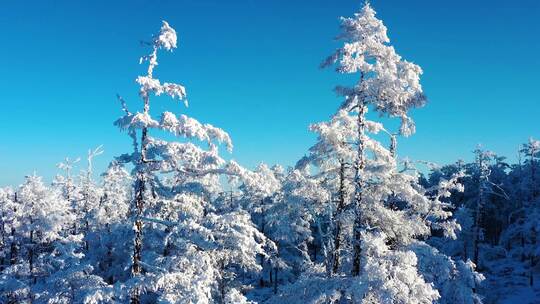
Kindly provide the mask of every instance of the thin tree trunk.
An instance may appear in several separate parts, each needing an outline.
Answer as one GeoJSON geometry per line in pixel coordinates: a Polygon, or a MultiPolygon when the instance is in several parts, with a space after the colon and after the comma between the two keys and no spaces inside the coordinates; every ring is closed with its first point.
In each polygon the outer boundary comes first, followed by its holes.
{"type": "Polygon", "coordinates": [[[85,219],[85,249],[87,253],[89,250],[89,242],[88,237],[89,227],[89,223],[88,219],[85,219]]]}
{"type": "MultiPolygon", "coordinates": [[[[534,285],[534,277],[535,257],[535,253],[533,252],[530,253],[529,262],[529,283],[532,288],[534,285]]],[[[532,228],[531,239],[531,244],[534,246],[536,246],[536,231],[534,227],[532,228]]]]}
{"type": "Polygon", "coordinates": [[[142,222],[141,218],[143,209],[143,198],[145,185],[144,177],[141,176],[138,182],[138,187],[136,201],[136,210],[135,231],[134,248],[133,259],[132,272],[133,276],[139,275],[141,272],[141,264],[142,238],[142,222]]]}
{"type": "Polygon", "coordinates": [[[273,290],[274,294],[277,294],[278,278],[278,267],[275,267],[274,270],[274,286],[273,290]]]}
{"type": "Polygon", "coordinates": [[[521,251],[521,262],[524,262],[525,260],[525,255],[524,251],[525,245],[525,240],[524,235],[522,230],[520,233],[520,241],[522,250],[521,251]]]}
{"type": "MultiPolygon", "coordinates": [[[[143,128],[141,138],[141,155],[139,164],[138,179],[136,183],[135,212],[135,223],[134,228],[135,232],[134,243],[134,248],[132,260],[132,276],[135,277],[140,275],[142,271],[141,261],[143,240],[142,241],[143,233],[143,224],[142,219],[144,204],[145,180],[145,168],[144,168],[146,161],[145,157],[147,136],[147,128],[143,128]]],[[[135,286],[131,299],[131,304],[140,304],[140,289],[135,286]]],[[[145,101],[145,110],[148,110],[148,108],[145,101]]]]}
{"type": "Polygon", "coordinates": [[[340,172],[339,179],[340,177],[339,194],[339,200],[335,215],[336,225],[334,237],[334,247],[333,258],[332,273],[335,274],[339,271],[340,263],[340,254],[342,238],[341,231],[342,229],[341,216],[345,203],[345,163],[342,159],[340,162],[340,172]]]}
{"type": "MultiPolygon", "coordinates": [[[[265,216],[264,203],[264,199],[265,198],[261,199],[261,222],[260,226],[261,232],[263,235],[265,232],[265,216]]],[[[261,273],[261,275],[259,284],[262,288],[264,285],[264,269],[265,259],[264,255],[260,255],[260,263],[263,269],[261,273]]],[[[272,281],[272,270],[270,267],[270,276],[269,274],[270,284],[272,281]]]]}
{"type": "MultiPolygon", "coordinates": [[[[15,237],[16,231],[16,230],[12,224],[11,231],[11,235],[10,254],[10,265],[12,265],[16,264],[17,260],[17,242],[15,237]]],[[[17,197],[17,193],[15,193],[14,199],[14,203],[15,201],[17,204],[18,199],[17,197]]],[[[13,211],[14,211],[15,215],[17,211],[16,206],[13,211]]]]}
{"type": "Polygon", "coordinates": [[[474,226],[473,245],[473,261],[478,268],[479,264],[479,245],[481,229],[480,226],[481,220],[481,216],[482,208],[484,204],[484,180],[486,177],[484,176],[483,167],[484,165],[482,152],[480,152],[478,156],[478,167],[480,171],[479,174],[479,198],[476,205],[475,212],[475,216],[474,218],[475,222],[474,226]]]}
{"type": "MultiPolygon", "coordinates": [[[[323,256],[324,261],[329,261],[328,252],[328,248],[327,250],[326,243],[325,236],[324,236],[320,221],[317,220],[317,232],[320,238],[321,242],[321,249],[323,256]]],[[[316,262],[316,253],[314,257],[314,262],[316,262]]],[[[329,269],[328,265],[325,269],[329,269]]]]}
{"type": "Polygon", "coordinates": [[[391,138],[390,151],[391,156],[394,158],[396,157],[397,143],[397,139],[396,134],[391,134],[391,138]]]}
{"type": "Polygon", "coordinates": [[[355,186],[355,195],[354,199],[355,207],[355,219],[353,229],[353,248],[352,275],[355,276],[359,276],[361,267],[361,227],[363,223],[361,208],[363,192],[364,188],[363,171],[365,167],[365,155],[363,137],[364,137],[365,121],[365,116],[366,106],[364,102],[359,102],[358,107],[358,119],[357,123],[358,131],[358,153],[356,163],[355,186]]]}
{"type": "Polygon", "coordinates": [[[276,251],[277,249],[276,256],[277,258],[276,265],[271,265],[270,272],[272,272],[272,266],[273,268],[274,273],[273,280],[274,280],[273,289],[274,294],[278,293],[277,292],[278,284],[278,268],[280,264],[279,262],[280,252],[280,247],[279,242],[276,242],[276,251]]]}
{"type": "MultiPolygon", "coordinates": [[[[29,273],[32,283],[35,284],[36,282],[34,275],[34,230],[32,230],[34,229],[30,230],[30,244],[28,253],[29,255],[29,273]]],[[[33,220],[30,216],[30,224],[32,227],[33,223],[33,220]]]]}
{"type": "Polygon", "coordinates": [[[225,302],[226,289],[225,278],[225,268],[223,260],[221,260],[220,263],[220,271],[221,277],[219,281],[220,297],[221,303],[224,304],[225,302]]]}
{"type": "MultiPolygon", "coordinates": [[[[1,232],[2,236],[1,247],[0,247],[2,252],[4,252],[5,247],[7,247],[6,244],[6,230],[5,223],[3,219],[5,218],[4,212],[2,212],[2,219],[1,232]]],[[[0,271],[1,273],[4,269],[5,260],[5,256],[3,253],[1,257],[0,260],[0,271]]]]}
{"type": "MultiPolygon", "coordinates": [[[[108,222],[106,225],[108,236],[109,241],[107,244],[107,269],[109,269],[109,271],[112,267],[112,252],[113,244],[111,244],[110,239],[111,239],[110,234],[111,236],[111,230],[110,225],[108,222]]],[[[107,279],[108,283],[110,284],[114,284],[114,274],[111,274],[107,279]]]]}
{"type": "Polygon", "coordinates": [[[536,168],[535,169],[536,164],[535,159],[535,154],[538,152],[533,148],[531,151],[530,159],[531,173],[531,190],[532,198],[531,196],[531,201],[532,203],[537,196],[536,185],[536,179],[535,181],[536,176],[535,172],[536,168]]]}
{"type": "Polygon", "coordinates": [[[16,230],[13,226],[11,229],[11,238],[12,238],[10,246],[10,265],[12,265],[16,264],[17,260],[17,242],[15,238],[16,230]]]}
{"type": "Polygon", "coordinates": [[[531,287],[534,286],[534,256],[532,253],[530,256],[530,262],[529,277],[529,283],[531,287]]]}
{"type": "Polygon", "coordinates": [[[475,225],[473,241],[473,260],[474,264],[478,266],[479,258],[479,245],[480,233],[480,229],[479,224],[480,226],[481,209],[482,208],[478,207],[481,203],[479,202],[476,209],[475,214],[475,225]]]}

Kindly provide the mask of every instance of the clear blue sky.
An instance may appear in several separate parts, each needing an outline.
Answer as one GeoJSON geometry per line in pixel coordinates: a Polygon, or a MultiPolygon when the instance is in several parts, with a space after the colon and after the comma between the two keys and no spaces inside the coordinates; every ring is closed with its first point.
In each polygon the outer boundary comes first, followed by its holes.
{"type": "MultiPolygon", "coordinates": [[[[122,114],[114,94],[124,95],[133,106],[138,102],[135,77],[144,71],[137,59],[147,51],[139,45],[139,40],[147,38],[159,28],[161,20],[166,20],[178,31],[180,47],[175,53],[162,56],[156,75],[162,80],[179,82],[186,86],[190,103],[187,114],[229,131],[235,144],[233,158],[250,168],[261,161],[290,165],[303,155],[315,139],[307,130],[309,123],[327,119],[340,103],[331,89],[347,79],[330,71],[321,71],[317,65],[338,46],[332,39],[338,32],[338,17],[351,15],[361,7],[361,0],[259,1],[255,0],[113,1],[0,1],[1,64],[0,83],[0,185],[20,183],[24,175],[35,171],[49,177],[57,172],[55,164],[66,156],[84,156],[88,148],[103,144],[106,153],[97,160],[97,170],[102,170],[113,157],[131,149],[128,137],[116,129],[111,123],[122,114]]],[[[426,107],[414,112],[418,133],[400,142],[400,155],[443,163],[461,158],[470,159],[470,152],[478,142],[498,153],[514,157],[517,146],[531,136],[540,137],[540,0],[502,1],[372,0],[372,4],[389,29],[389,35],[398,52],[404,57],[421,65],[424,69],[423,86],[431,102],[426,107]]],[[[153,107],[183,112],[183,105],[167,100],[157,100],[153,107]]]]}

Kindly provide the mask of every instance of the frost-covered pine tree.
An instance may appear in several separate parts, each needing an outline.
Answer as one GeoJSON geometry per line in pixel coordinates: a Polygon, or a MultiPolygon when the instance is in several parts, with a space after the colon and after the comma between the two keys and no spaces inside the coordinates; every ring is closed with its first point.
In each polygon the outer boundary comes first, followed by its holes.
{"type": "Polygon", "coordinates": [[[15,236],[20,224],[19,220],[21,216],[21,209],[18,204],[16,194],[11,187],[7,187],[3,188],[0,188],[0,242],[1,246],[0,253],[0,272],[10,265],[14,265],[17,259],[18,245],[15,236]]]}
{"type": "MultiPolygon", "coordinates": [[[[399,118],[401,122],[399,134],[408,136],[415,132],[414,122],[408,115],[409,109],[424,105],[425,99],[419,81],[421,70],[418,66],[402,59],[389,44],[384,25],[376,17],[371,5],[367,4],[352,18],[343,18],[341,39],[345,40],[344,46],[326,61],[324,65],[337,64],[337,72],[355,75],[355,84],[350,87],[338,87],[336,91],[346,99],[330,122],[315,125],[311,128],[319,134],[319,140],[305,161],[311,161],[320,167],[317,173],[325,173],[327,167],[335,171],[342,160],[351,162],[354,176],[350,182],[354,190],[347,207],[349,222],[345,225],[339,224],[351,230],[344,232],[350,245],[341,255],[344,266],[333,276],[324,279],[317,264],[295,283],[285,288],[281,294],[271,300],[276,302],[291,301],[311,303],[338,302],[349,303],[430,303],[441,298],[442,294],[435,289],[443,287],[432,279],[437,275],[422,266],[435,256],[415,254],[418,247],[429,246],[425,241],[430,235],[432,230],[439,230],[448,237],[455,237],[455,231],[460,227],[453,221],[447,221],[451,215],[449,207],[441,198],[448,196],[452,189],[459,189],[458,176],[442,181],[433,189],[424,189],[419,183],[419,176],[415,170],[410,171],[409,166],[399,167],[396,158],[395,134],[387,131],[381,123],[368,119],[368,109],[380,115],[399,118]],[[390,149],[385,148],[374,136],[383,131],[391,136],[390,149]]],[[[455,282],[458,286],[471,290],[471,285],[461,285],[455,282]]],[[[452,262],[441,266],[453,267],[452,262]]]]}
{"type": "Polygon", "coordinates": [[[283,278],[292,277],[288,280],[293,280],[295,275],[304,271],[310,266],[312,259],[317,261],[317,253],[314,241],[317,239],[322,241],[321,255],[326,259],[328,253],[325,247],[323,227],[317,215],[323,215],[322,207],[329,198],[328,191],[322,186],[318,180],[310,177],[307,170],[300,170],[296,169],[290,171],[283,181],[283,186],[277,194],[268,211],[268,227],[267,234],[276,243],[278,256],[274,258],[274,294],[277,290],[278,278],[278,272],[282,270],[289,270],[283,273],[283,278]],[[313,254],[310,253],[310,247],[314,247],[313,254]]]}
{"type": "Polygon", "coordinates": [[[356,151],[348,141],[354,136],[354,130],[349,127],[355,123],[350,120],[354,119],[345,110],[341,110],[329,121],[311,125],[310,129],[318,134],[318,142],[310,148],[310,154],[298,163],[297,167],[307,167],[308,164],[312,164],[318,169],[316,177],[331,195],[328,202],[322,202],[326,207],[320,217],[327,228],[332,237],[323,241],[328,251],[326,265],[328,273],[335,274],[339,271],[341,264],[341,253],[345,242],[344,233],[347,220],[352,215],[349,211],[351,196],[354,192],[352,188],[353,182],[353,173],[351,169],[355,159],[356,151]]]}
{"type": "MultiPolygon", "coordinates": [[[[159,128],[160,124],[150,116],[150,97],[152,93],[159,95],[164,93],[174,98],[184,99],[186,95],[184,87],[180,85],[165,83],[162,85],[159,80],[153,78],[153,70],[158,65],[157,58],[158,50],[162,48],[169,51],[176,47],[177,38],[176,33],[165,21],[159,33],[155,36],[150,44],[152,48],[152,52],[148,55],[141,58],[141,63],[148,61],[148,66],[146,75],[137,77],[137,82],[140,86],[139,94],[143,102],[143,112],[132,113],[128,110],[127,105],[124,100],[119,96],[125,115],[114,123],[128,132],[133,141],[134,150],[132,154],[122,156],[121,161],[133,163],[135,175],[133,205],[131,210],[134,220],[134,237],[131,272],[132,276],[136,278],[141,275],[142,269],[141,263],[143,246],[143,222],[142,218],[145,210],[145,196],[149,186],[151,177],[150,160],[147,155],[148,146],[150,141],[148,137],[149,128],[159,128]],[[140,139],[137,138],[139,130],[140,135],[140,139]]],[[[136,287],[131,298],[133,303],[139,303],[141,290],[136,287]]]]}
{"type": "Polygon", "coordinates": [[[57,175],[53,181],[53,185],[60,188],[63,196],[68,202],[72,203],[77,200],[77,186],[73,178],[72,174],[74,167],[80,160],[80,158],[72,159],[66,157],[64,161],[57,164],[57,168],[64,171],[64,175],[57,175]]]}
{"type": "Polygon", "coordinates": [[[69,204],[62,196],[59,190],[47,187],[39,176],[30,175],[18,189],[16,198],[6,206],[14,212],[10,218],[12,229],[11,241],[15,246],[9,267],[3,270],[1,281],[2,301],[20,303],[47,302],[43,299],[53,300],[58,298],[57,292],[65,292],[68,290],[56,289],[49,285],[50,281],[55,281],[55,275],[68,271],[77,266],[81,257],[77,252],[81,243],[81,235],[71,235],[70,228],[75,220],[69,204]]]}
{"type": "Polygon", "coordinates": [[[472,251],[472,260],[475,265],[479,265],[479,251],[480,243],[483,239],[484,234],[480,225],[482,218],[486,202],[486,198],[491,189],[489,178],[490,173],[489,168],[489,163],[494,155],[490,152],[481,150],[479,146],[475,151],[476,165],[477,172],[476,177],[478,181],[478,195],[473,214],[474,222],[473,226],[472,251]]]}
{"type": "MultiPolygon", "coordinates": [[[[528,285],[533,287],[535,283],[535,269],[540,257],[540,243],[538,234],[540,230],[540,202],[538,189],[539,185],[538,170],[540,170],[540,141],[532,138],[527,142],[521,146],[520,154],[525,156],[525,160],[523,164],[519,163],[517,167],[511,174],[516,176],[513,198],[515,208],[508,216],[508,225],[501,235],[500,243],[508,252],[507,257],[515,260],[512,265],[514,268],[518,268],[514,274],[520,277],[518,265],[521,265],[524,270],[528,285]]],[[[510,277],[509,281],[515,283],[520,280],[510,277]]]]}
{"type": "Polygon", "coordinates": [[[366,137],[366,115],[369,107],[382,115],[401,118],[400,134],[407,136],[415,132],[414,122],[408,117],[408,110],[414,107],[423,106],[425,99],[418,79],[422,71],[420,67],[401,58],[389,44],[386,28],[380,20],[375,17],[375,12],[367,2],[363,9],[353,17],[342,19],[342,33],[337,37],[344,42],[344,46],[340,48],[322,64],[326,66],[337,62],[337,71],[346,74],[354,74],[358,77],[355,85],[350,87],[337,87],[336,91],[346,99],[341,108],[356,117],[356,125],[357,153],[354,160],[355,180],[354,202],[356,211],[354,233],[354,254],[351,272],[355,276],[360,275],[361,267],[361,229],[365,225],[362,213],[363,192],[367,182],[365,173],[368,144],[366,137]]]}
{"type": "Polygon", "coordinates": [[[85,252],[89,250],[91,240],[89,239],[96,237],[91,234],[91,226],[94,221],[94,217],[99,206],[102,196],[102,189],[95,183],[93,176],[93,161],[95,157],[101,155],[103,152],[101,145],[97,148],[88,150],[87,159],[87,169],[80,173],[79,182],[80,184],[78,188],[79,192],[78,198],[75,202],[74,207],[74,213],[77,217],[78,224],[76,225],[85,238],[84,243],[85,252]]]}
{"type": "Polygon", "coordinates": [[[96,212],[95,219],[96,223],[101,226],[108,226],[121,223],[127,219],[129,210],[129,206],[127,203],[131,198],[131,191],[129,185],[131,182],[131,178],[127,170],[115,161],[113,161],[102,175],[102,189],[103,195],[100,199],[99,208],[96,212]]]}
{"type": "Polygon", "coordinates": [[[125,280],[126,277],[124,269],[129,268],[129,261],[125,257],[130,255],[131,242],[129,242],[131,226],[129,224],[129,209],[132,196],[132,181],[131,176],[127,170],[115,161],[113,161],[102,175],[101,192],[101,196],[96,198],[96,207],[92,214],[92,223],[91,228],[93,237],[91,239],[93,243],[86,258],[89,264],[94,265],[94,273],[102,277],[104,281],[110,284],[125,280]]]}
{"type": "MultiPolygon", "coordinates": [[[[285,177],[284,171],[282,167],[278,165],[270,167],[263,163],[259,164],[254,170],[248,170],[234,162],[230,162],[227,170],[231,173],[230,178],[231,182],[237,185],[240,192],[240,196],[239,203],[243,209],[249,212],[254,223],[256,223],[258,230],[267,237],[270,237],[269,226],[270,216],[269,211],[274,205],[282,188],[285,177]]],[[[259,286],[274,285],[277,283],[273,278],[276,266],[282,265],[277,257],[277,249],[274,242],[268,241],[265,250],[267,254],[261,254],[259,263],[262,268],[259,279],[259,286]]]]}
{"type": "Polygon", "coordinates": [[[242,282],[235,278],[244,272],[257,271],[261,268],[256,259],[258,254],[264,254],[263,247],[266,238],[254,226],[248,213],[242,210],[218,210],[214,204],[216,197],[223,192],[220,176],[233,174],[228,164],[219,154],[218,144],[222,143],[231,151],[232,145],[229,135],[224,131],[209,124],[203,124],[183,114],[177,115],[171,112],[163,112],[157,121],[150,113],[150,97],[164,94],[185,101],[186,93],[183,86],[171,83],[161,83],[154,75],[159,49],[171,51],[178,45],[176,31],[164,21],[161,30],[149,44],[152,49],[150,54],[142,58],[141,63],[148,62],[147,74],[136,79],[140,87],[139,94],[143,101],[143,111],[134,113],[129,111],[125,102],[121,98],[125,115],[114,123],[128,133],[134,141],[134,152],[117,158],[120,163],[130,163],[134,168],[134,198],[131,212],[134,225],[134,239],[131,270],[132,278],[128,283],[131,289],[131,303],[159,301],[166,303],[193,302],[198,303],[223,302],[233,296],[237,300],[242,282]],[[152,137],[150,133],[155,130],[166,131],[179,138],[179,141],[168,141],[152,137]]]}

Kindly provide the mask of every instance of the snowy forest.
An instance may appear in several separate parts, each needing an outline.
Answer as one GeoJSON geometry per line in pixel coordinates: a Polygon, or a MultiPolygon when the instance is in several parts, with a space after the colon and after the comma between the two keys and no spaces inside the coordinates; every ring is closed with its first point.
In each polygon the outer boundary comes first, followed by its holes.
{"type": "Polygon", "coordinates": [[[540,196],[540,140],[524,138],[515,164],[482,146],[470,147],[474,162],[457,161],[438,165],[427,160],[413,160],[400,153],[399,144],[417,131],[411,111],[429,103],[421,84],[422,68],[400,56],[391,44],[386,28],[368,2],[359,11],[341,19],[341,28],[335,30],[341,46],[322,59],[320,67],[335,70],[335,92],[342,100],[326,120],[306,126],[318,138],[293,167],[263,163],[251,169],[229,158],[234,149],[231,137],[225,130],[181,113],[187,105],[189,87],[159,79],[159,55],[175,51],[181,31],[165,21],[156,25],[157,33],[145,43],[140,63],[147,73],[136,77],[140,108],[129,107],[121,92],[110,104],[118,109],[118,119],[112,123],[133,142],[124,152],[113,159],[105,172],[95,172],[93,163],[107,147],[91,148],[86,156],[57,163],[58,174],[52,178],[30,173],[21,185],[0,188],[0,303],[216,303],[231,304],[254,303],[439,303],[443,304],[540,303],[540,196]],[[157,113],[164,96],[171,100],[168,111],[157,113]],[[382,121],[397,121],[397,129],[386,128],[382,121]]]}

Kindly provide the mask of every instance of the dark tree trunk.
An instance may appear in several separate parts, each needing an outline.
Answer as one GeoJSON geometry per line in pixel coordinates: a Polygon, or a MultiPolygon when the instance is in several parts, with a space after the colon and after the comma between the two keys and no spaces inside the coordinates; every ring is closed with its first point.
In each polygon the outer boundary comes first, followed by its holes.
{"type": "MultiPolygon", "coordinates": [[[[535,259],[535,253],[533,252],[531,252],[529,258],[529,283],[532,288],[534,285],[534,277],[535,259]]],[[[531,234],[531,243],[534,247],[536,244],[536,229],[533,227],[531,234]]]]}
{"type": "Polygon", "coordinates": [[[274,294],[277,294],[278,280],[278,269],[276,266],[274,269],[274,286],[273,290],[274,294]]]}
{"type": "Polygon", "coordinates": [[[535,155],[537,152],[534,148],[531,152],[530,158],[531,174],[531,193],[532,197],[531,198],[531,202],[534,201],[537,196],[536,183],[536,176],[535,172],[536,168],[535,169],[536,164],[535,159],[535,155]]]}
{"type": "Polygon", "coordinates": [[[479,268],[479,246],[481,230],[482,214],[485,199],[484,188],[484,183],[486,182],[487,176],[486,177],[483,169],[484,165],[484,154],[480,151],[477,157],[477,164],[479,172],[478,188],[479,194],[474,214],[474,224],[473,247],[473,263],[479,268]]]}
{"type": "Polygon", "coordinates": [[[533,254],[531,254],[530,258],[530,262],[529,279],[529,283],[531,287],[534,286],[534,268],[535,264],[534,262],[534,258],[533,254]]]}
{"type": "Polygon", "coordinates": [[[89,222],[87,218],[85,221],[85,249],[87,253],[89,250],[88,231],[89,233],[89,222]]]}
{"type": "Polygon", "coordinates": [[[391,137],[390,152],[391,156],[395,158],[396,157],[397,143],[397,139],[396,134],[392,134],[391,137]]]}
{"type": "Polygon", "coordinates": [[[225,266],[223,260],[221,260],[220,263],[220,271],[221,277],[219,281],[220,299],[220,303],[225,303],[226,288],[225,275],[225,266]]]}
{"type": "Polygon", "coordinates": [[[342,159],[340,162],[340,172],[339,179],[340,177],[339,196],[339,200],[335,216],[336,226],[334,236],[334,247],[333,258],[332,273],[335,274],[339,271],[340,263],[340,254],[342,238],[341,231],[342,230],[341,215],[344,208],[345,202],[345,163],[342,159]]]}
{"type": "MultiPolygon", "coordinates": [[[[34,275],[34,254],[35,249],[34,238],[34,232],[33,227],[31,231],[30,229],[30,241],[28,254],[29,256],[29,273],[32,283],[34,284],[36,283],[36,279],[34,275]]],[[[30,218],[30,225],[33,226],[33,220],[34,219],[30,218]]]]}
{"type": "MultiPolygon", "coordinates": [[[[15,237],[16,231],[16,230],[12,225],[11,230],[11,235],[10,254],[10,265],[12,265],[16,264],[17,260],[17,242],[15,237]]],[[[15,193],[14,200],[16,203],[18,200],[18,198],[17,193],[15,193]]],[[[18,212],[17,211],[16,207],[15,209],[14,207],[14,213],[18,212]]]]}
{"type": "MultiPolygon", "coordinates": [[[[6,238],[5,234],[6,234],[5,224],[3,220],[2,220],[1,229],[0,228],[2,236],[1,244],[0,248],[3,249],[0,251],[4,252],[4,248],[6,247],[6,238]]],[[[5,260],[5,254],[2,254],[1,258],[0,256],[0,272],[4,270],[5,260]]],[[[4,218],[4,214],[2,211],[2,219],[3,219],[4,218]]]]}
{"type": "Polygon", "coordinates": [[[358,127],[358,153],[356,163],[355,186],[355,195],[354,199],[355,207],[355,219],[353,227],[353,257],[351,274],[354,276],[359,276],[361,267],[361,229],[363,222],[361,208],[364,184],[363,171],[365,167],[365,157],[364,144],[362,140],[364,135],[365,123],[365,117],[366,105],[362,102],[358,104],[358,119],[357,123],[358,127]]]}
{"type": "MultiPolygon", "coordinates": [[[[265,232],[265,224],[266,226],[265,220],[264,199],[265,198],[261,199],[261,215],[260,230],[263,235],[265,232]]],[[[264,271],[265,257],[262,255],[260,255],[260,263],[263,269],[260,279],[259,284],[262,287],[264,287],[264,271]]],[[[271,272],[272,274],[272,270],[270,267],[270,284],[272,281],[272,277],[271,272]]]]}
{"type": "MultiPolygon", "coordinates": [[[[171,251],[172,245],[169,239],[168,238],[164,247],[163,254],[165,256],[169,256],[171,251]]],[[[170,233],[170,227],[168,227],[165,229],[165,233],[170,233]]]]}
{"type": "Polygon", "coordinates": [[[16,264],[17,260],[17,242],[15,238],[16,231],[14,227],[12,227],[11,230],[11,236],[12,238],[10,246],[10,265],[12,265],[16,264]]]}
{"type": "MultiPolygon", "coordinates": [[[[135,212],[135,225],[134,248],[132,260],[132,276],[135,277],[140,275],[142,271],[141,261],[143,241],[143,226],[142,217],[144,209],[144,194],[146,185],[145,184],[145,166],[146,160],[145,156],[146,152],[147,128],[143,128],[141,138],[141,154],[139,163],[138,176],[136,183],[135,212]]],[[[131,299],[131,304],[140,304],[140,290],[137,286],[133,292],[131,299]]]]}
{"type": "Polygon", "coordinates": [[[521,245],[521,249],[522,247],[521,254],[521,261],[524,262],[525,260],[525,255],[524,251],[525,245],[525,239],[523,233],[524,232],[520,232],[521,238],[520,237],[521,245]]]}

